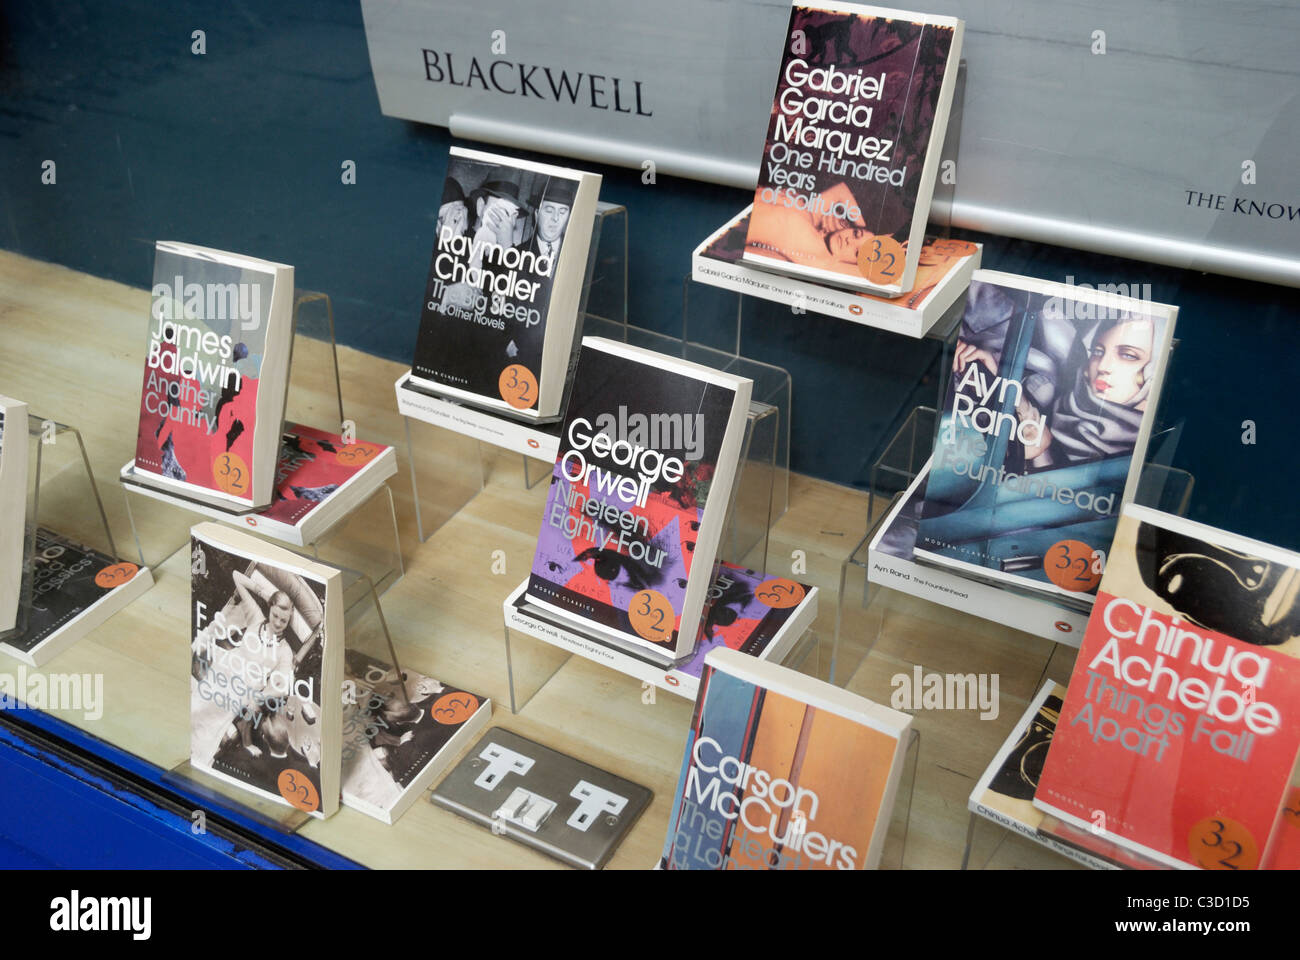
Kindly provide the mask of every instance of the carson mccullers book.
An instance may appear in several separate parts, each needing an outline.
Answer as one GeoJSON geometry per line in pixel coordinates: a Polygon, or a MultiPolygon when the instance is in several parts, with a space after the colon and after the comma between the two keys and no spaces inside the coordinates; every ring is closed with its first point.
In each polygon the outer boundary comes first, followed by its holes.
{"type": "Polygon", "coordinates": [[[508,157],[452,148],[437,223],[437,230],[412,369],[412,381],[435,392],[532,417],[557,416],[573,351],[578,309],[601,176],[508,157]]]}
{"type": "Polygon", "coordinates": [[[335,568],[305,558],[246,533],[214,522],[192,527],[191,556],[191,765],[221,779],[320,818],[331,815],[339,806],[342,743],[343,622],[341,573],[335,568]]]}
{"type": "Polygon", "coordinates": [[[752,387],[750,380],[621,343],[584,337],[526,593],[527,600],[605,639],[655,650],[673,660],[688,655],[694,647],[734,482],[752,387]]]}
{"type": "Polygon", "coordinates": [[[707,654],[660,862],[664,869],[861,869],[878,867],[902,768],[911,717],[788,669],[722,647],[707,654]]]}
{"type": "Polygon", "coordinates": [[[990,271],[976,271],[968,294],[917,533],[915,556],[974,576],[1088,604],[1099,582],[1121,507],[1135,491],[1161,389],[1177,308],[1150,301],[990,271]]]}
{"type": "Polygon", "coordinates": [[[135,470],[141,481],[225,507],[264,507],[271,501],[288,378],[294,287],[292,267],[186,244],[161,242],[156,244],[151,316],[139,418],[135,470]]]}
{"type": "Polygon", "coordinates": [[[802,5],[793,4],[760,170],[743,260],[768,269],[834,285],[899,297],[913,287],[954,89],[963,33],[961,20],[853,4],[802,5]]]}
{"type": "Polygon", "coordinates": [[[1172,867],[1244,870],[1269,862],[1300,741],[1300,555],[1160,512],[1131,505],[1125,508],[1034,800],[1036,807],[1172,867]]]}

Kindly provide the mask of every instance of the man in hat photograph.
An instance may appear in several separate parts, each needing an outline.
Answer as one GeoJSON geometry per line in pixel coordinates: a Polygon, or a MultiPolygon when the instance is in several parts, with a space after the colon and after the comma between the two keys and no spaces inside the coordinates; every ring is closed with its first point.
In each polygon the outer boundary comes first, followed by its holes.
{"type": "Polygon", "coordinates": [[[526,248],[540,255],[545,255],[554,263],[559,254],[561,244],[569,219],[577,188],[576,182],[551,176],[547,182],[536,211],[536,228],[526,248]]]}
{"type": "MultiPolygon", "coordinates": [[[[487,179],[471,191],[465,205],[468,217],[474,221],[465,232],[477,242],[511,248],[518,245],[522,228],[530,212],[522,197],[518,171],[503,167],[493,167],[487,179]]],[[[447,286],[442,298],[442,304],[468,309],[480,292],[468,283],[461,282],[447,286]]],[[[469,265],[473,270],[482,268],[485,256],[480,246],[478,254],[471,258],[469,265]]],[[[449,206],[449,187],[444,186],[443,207],[449,206]]],[[[446,183],[459,187],[459,183],[449,174],[446,183]]],[[[452,197],[450,215],[454,216],[454,197],[452,197]]],[[[443,214],[440,208],[440,228],[443,214]]]]}

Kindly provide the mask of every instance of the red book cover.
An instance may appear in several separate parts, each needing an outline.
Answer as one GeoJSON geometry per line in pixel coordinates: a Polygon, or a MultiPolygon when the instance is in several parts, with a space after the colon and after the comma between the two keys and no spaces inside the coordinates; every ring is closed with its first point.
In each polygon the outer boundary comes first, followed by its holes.
{"type": "Polygon", "coordinates": [[[300,524],[309,513],[388,449],[386,445],[370,442],[357,442],[346,444],[341,436],[326,431],[288,423],[282,441],[272,505],[258,515],[263,519],[276,521],[292,527],[300,524]]]}
{"type": "Polygon", "coordinates": [[[1255,869],[1264,863],[1300,747],[1300,602],[1300,556],[1142,507],[1128,506],[1122,516],[1035,799],[1035,805],[1077,827],[1088,829],[1173,867],[1213,869],[1255,869]]]}

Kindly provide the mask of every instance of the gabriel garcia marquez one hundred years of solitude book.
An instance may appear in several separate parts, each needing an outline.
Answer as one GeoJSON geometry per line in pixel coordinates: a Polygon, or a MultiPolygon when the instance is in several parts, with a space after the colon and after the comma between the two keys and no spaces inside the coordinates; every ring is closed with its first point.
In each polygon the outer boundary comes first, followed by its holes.
{"type": "Polygon", "coordinates": [[[961,20],[846,3],[806,4],[793,4],[759,175],[743,259],[762,267],[816,281],[898,297],[913,287],[955,84],[963,32],[961,20]]]}
{"type": "Polygon", "coordinates": [[[289,372],[294,291],[293,267],[181,243],[159,242],[156,246],[152,307],[134,466],[137,479],[166,490],[225,508],[264,507],[271,502],[289,372]]]}
{"type": "Polygon", "coordinates": [[[532,417],[558,416],[573,353],[578,309],[601,179],[599,175],[452,147],[411,374],[412,383],[447,396],[532,417]]]}
{"type": "Polygon", "coordinates": [[[221,524],[208,522],[192,527],[191,556],[192,643],[191,710],[191,764],[195,769],[320,818],[330,816],[339,806],[342,745],[343,621],[342,572],[221,524]]]}
{"type": "Polygon", "coordinates": [[[980,578],[1087,605],[1101,577],[1120,509],[1135,492],[1158,402],[1177,310],[1172,306],[991,271],[976,271],[969,291],[916,537],[915,556],[980,578]]]}
{"type": "Polygon", "coordinates": [[[666,869],[858,869],[878,867],[903,765],[912,717],[791,670],[721,647],[708,653],[689,732],[660,865],[666,869]]]}
{"type": "Polygon", "coordinates": [[[1035,796],[1035,805],[1069,824],[1096,833],[1168,866],[1253,870],[1265,862],[1280,833],[1282,811],[1300,741],[1300,555],[1153,510],[1130,505],[1125,508],[1035,796]]]}
{"type": "Polygon", "coordinates": [[[621,343],[584,337],[526,593],[529,602],[606,640],[653,650],[671,661],[688,655],[694,647],[734,482],[752,387],[750,380],[621,343]]]}

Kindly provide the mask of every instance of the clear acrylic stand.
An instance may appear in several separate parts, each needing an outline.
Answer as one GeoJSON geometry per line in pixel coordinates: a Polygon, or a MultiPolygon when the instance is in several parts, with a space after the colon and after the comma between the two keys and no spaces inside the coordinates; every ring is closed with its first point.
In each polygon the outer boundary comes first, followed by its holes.
{"type": "MultiPolygon", "coordinates": [[[[327,294],[311,291],[295,291],[294,322],[286,400],[286,422],[308,425],[333,424],[325,429],[344,431],[345,420],[331,300],[327,294]]],[[[156,569],[177,550],[187,545],[195,513],[248,529],[252,526],[244,521],[258,513],[254,509],[221,508],[154,485],[136,472],[131,462],[119,473],[137,554],[143,566],[147,558],[156,569]],[[147,510],[134,511],[133,497],[149,501],[147,510]]],[[[308,546],[317,557],[365,572],[383,592],[403,575],[399,530],[391,489],[385,483],[360,505],[334,523],[308,546]]],[[[252,531],[294,546],[298,545],[258,526],[252,531]]]]}
{"type": "MultiPolygon", "coordinates": [[[[0,632],[0,639],[20,637],[27,632],[33,600],[38,528],[51,529],[120,562],[124,559],[119,553],[90,464],[82,436],[77,428],[29,414],[27,428],[29,445],[26,505],[23,521],[24,527],[22,576],[17,616],[13,630],[0,632]]],[[[149,568],[142,563],[135,576],[153,577],[149,568]]]]}
{"type": "Polygon", "coordinates": [[[879,866],[883,870],[901,870],[906,868],[906,851],[919,757],[921,734],[914,726],[909,732],[903,767],[879,866]]]}
{"type": "MultiPolygon", "coordinates": [[[[310,814],[290,805],[276,802],[212,776],[192,765],[187,757],[161,776],[163,780],[198,800],[204,809],[217,813],[233,814],[253,821],[267,829],[286,834],[294,833],[313,818],[310,814]]],[[[354,570],[342,568],[345,615],[344,633],[345,651],[358,651],[401,672],[400,664],[384,617],[376,584],[364,574],[354,570]]],[[[395,684],[399,696],[406,697],[403,684],[395,684]]],[[[345,732],[343,750],[348,750],[348,737],[345,732]]],[[[343,696],[342,688],[336,695],[343,696]]]]}

